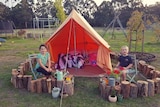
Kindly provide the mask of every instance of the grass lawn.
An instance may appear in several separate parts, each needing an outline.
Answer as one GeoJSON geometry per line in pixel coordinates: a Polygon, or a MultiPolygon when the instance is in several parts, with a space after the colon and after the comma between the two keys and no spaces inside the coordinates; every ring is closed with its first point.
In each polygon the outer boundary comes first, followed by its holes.
{"type": "MultiPolygon", "coordinates": [[[[32,39],[10,38],[8,39],[7,39],[6,43],[2,43],[2,45],[0,48],[0,107],[59,107],[60,101],[60,99],[53,99],[51,95],[51,94],[46,93],[40,94],[28,92],[27,90],[23,89],[15,89],[11,83],[10,81],[11,75],[11,71],[13,68],[17,68],[20,63],[27,59],[28,54],[34,53],[38,52],[38,48],[41,43],[41,41],[37,39],[36,40],[32,39]]],[[[126,99],[122,101],[124,102],[111,103],[105,100],[100,97],[100,93],[98,87],[98,78],[85,78],[75,77],[75,82],[74,95],[63,99],[63,102],[62,107],[143,107],[160,107],[160,101],[159,103],[160,95],[157,94],[153,97],[140,98],[134,99],[126,99]]],[[[149,63],[154,66],[158,69],[160,70],[159,64],[160,62],[160,51],[159,46],[160,48],[160,43],[158,43],[151,41],[153,37],[153,36],[152,32],[147,31],[145,37],[144,52],[148,52],[153,54],[156,55],[156,61],[149,63]]],[[[107,34],[104,38],[110,44],[111,48],[112,51],[119,52],[120,47],[123,45],[128,45],[128,44],[123,34],[115,33],[117,34],[115,40],[111,39],[111,36],[107,34]]],[[[140,43],[139,43],[137,51],[141,51],[140,43]]],[[[44,38],[44,42],[45,41],[49,38],[44,38]]],[[[97,29],[98,33],[103,33],[98,30],[97,29]]]]}

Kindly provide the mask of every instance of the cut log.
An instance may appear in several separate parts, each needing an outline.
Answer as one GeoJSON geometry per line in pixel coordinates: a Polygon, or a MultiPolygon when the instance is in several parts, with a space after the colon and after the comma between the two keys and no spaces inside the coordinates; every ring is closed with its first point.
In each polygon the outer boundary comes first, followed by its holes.
{"type": "Polygon", "coordinates": [[[30,91],[33,93],[37,92],[36,91],[36,80],[31,80],[30,85],[30,91]]]}
{"type": "Polygon", "coordinates": [[[155,94],[155,85],[153,80],[149,79],[147,79],[148,85],[148,96],[154,96],[155,94]]]}
{"type": "Polygon", "coordinates": [[[48,93],[51,93],[52,88],[51,85],[51,79],[49,77],[47,80],[47,85],[48,93]]]}
{"type": "Polygon", "coordinates": [[[114,89],[115,89],[117,94],[121,94],[121,86],[120,85],[116,85],[115,87],[114,85],[114,89]]]}
{"type": "Polygon", "coordinates": [[[148,82],[146,81],[139,80],[137,81],[138,91],[138,96],[141,97],[147,97],[148,95],[148,82]]]}
{"type": "Polygon", "coordinates": [[[138,86],[136,84],[132,83],[130,85],[130,97],[133,98],[137,98],[138,92],[138,86]]]}
{"type": "Polygon", "coordinates": [[[20,75],[17,76],[18,80],[18,88],[21,88],[19,89],[23,88],[23,75],[18,74],[20,75]]]}
{"type": "Polygon", "coordinates": [[[23,68],[24,70],[23,66],[18,66],[18,70],[19,74],[24,75],[24,73],[23,68]]]}
{"type": "Polygon", "coordinates": [[[144,65],[147,63],[145,61],[141,60],[140,60],[138,64],[138,65],[137,69],[141,72],[143,73],[144,65]]]}
{"type": "Polygon", "coordinates": [[[104,98],[108,100],[108,98],[110,94],[111,86],[107,85],[106,85],[105,89],[103,93],[104,93],[104,98]]]}
{"type": "Polygon", "coordinates": [[[38,93],[42,93],[42,82],[41,84],[42,78],[40,78],[36,80],[36,85],[37,89],[36,92],[38,93]]]}
{"type": "Polygon", "coordinates": [[[51,85],[52,88],[57,86],[56,81],[56,79],[55,78],[51,78],[51,81],[52,85],[51,83],[52,87],[51,85]]]}
{"type": "Polygon", "coordinates": [[[42,80],[42,92],[47,93],[48,91],[47,84],[47,82],[46,79],[47,81],[46,77],[43,77],[42,80]]]}
{"type": "Polygon", "coordinates": [[[151,79],[151,74],[149,73],[153,70],[156,70],[154,69],[156,68],[150,65],[147,66],[146,75],[145,73],[146,77],[147,77],[151,79]]]}
{"type": "Polygon", "coordinates": [[[17,70],[18,69],[12,69],[12,74],[11,81],[14,87],[17,88],[18,88],[17,77],[19,73],[17,70]]]}
{"type": "Polygon", "coordinates": [[[63,81],[57,81],[57,87],[61,89],[62,89],[63,81]]]}
{"type": "Polygon", "coordinates": [[[23,85],[26,90],[28,87],[28,75],[24,75],[23,78],[23,85]]]}
{"type": "Polygon", "coordinates": [[[157,84],[157,94],[160,94],[160,78],[156,78],[157,84]]]}
{"type": "Polygon", "coordinates": [[[157,70],[151,70],[148,75],[149,75],[148,78],[153,79],[157,78],[157,74],[158,75],[156,71],[157,70]]]}
{"type": "Polygon", "coordinates": [[[121,92],[124,98],[129,98],[130,90],[130,82],[126,81],[122,81],[121,84],[121,92]]]}
{"type": "Polygon", "coordinates": [[[31,87],[32,75],[29,75],[28,78],[28,91],[30,91],[31,87]]]}
{"type": "Polygon", "coordinates": [[[21,65],[19,66],[22,66],[23,72],[25,74],[26,74],[25,65],[25,63],[23,62],[19,64],[21,65]]]}
{"type": "Polygon", "coordinates": [[[70,96],[72,96],[74,94],[74,90],[73,83],[71,82],[64,82],[64,89],[63,87],[64,91],[62,91],[70,96]]]}
{"type": "Polygon", "coordinates": [[[160,78],[160,71],[156,70],[157,76],[157,78],[160,78]]]}
{"type": "Polygon", "coordinates": [[[105,99],[105,90],[106,86],[105,82],[100,82],[99,86],[100,92],[100,96],[105,99]]]}
{"type": "Polygon", "coordinates": [[[29,59],[26,59],[25,64],[25,69],[26,71],[30,71],[30,68],[29,59]]]}

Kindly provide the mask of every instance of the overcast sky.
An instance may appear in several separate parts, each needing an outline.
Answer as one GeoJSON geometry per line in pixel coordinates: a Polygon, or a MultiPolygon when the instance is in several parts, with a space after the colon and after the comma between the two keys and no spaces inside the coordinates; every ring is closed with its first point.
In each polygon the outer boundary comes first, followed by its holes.
{"type": "MultiPolygon", "coordinates": [[[[142,0],[142,1],[144,5],[147,4],[147,5],[154,4],[157,2],[160,2],[160,0],[142,0]]],[[[14,2],[15,0],[9,0],[9,1],[6,5],[8,6],[9,4],[9,7],[17,5],[16,4],[16,2],[14,2]],[[11,2],[12,2],[12,3],[11,4],[11,2]]],[[[102,2],[103,1],[105,0],[95,0],[93,0],[97,3],[98,7],[102,2]]],[[[0,0],[0,2],[4,3],[5,5],[5,0],[0,0]]],[[[110,0],[106,0],[107,1],[112,1],[110,0]]],[[[19,1],[21,0],[16,0],[18,1],[19,1]]]]}
{"type": "MultiPolygon", "coordinates": [[[[155,2],[160,2],[160,0],[142,0],[142,1],[144,5],[146,4],[149,5],[157,3],[155,2]]],[[[98,7],[102,2],[103,1],[105,0],[95,0],[93,0],[97,3],[98,7]]],[[[106,0],[107,1],[112,1],[110,0],[106,0]]]]}

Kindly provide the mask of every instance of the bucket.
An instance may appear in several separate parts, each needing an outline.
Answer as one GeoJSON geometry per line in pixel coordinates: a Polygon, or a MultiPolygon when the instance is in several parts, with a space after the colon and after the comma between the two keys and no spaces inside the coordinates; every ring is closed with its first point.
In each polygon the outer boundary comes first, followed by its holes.
{"type": "Polygon", "coordinates": [[[108,82],[109,86],[115,86],[115,78],[109,78],[109,84],[108,82]]]}
{"type": "Polygon", "coordinates": [[[60,94],[60,88],[56,87],[55,86],[52,90],[52,97],[54,98],[58,98],[60,94]]]}

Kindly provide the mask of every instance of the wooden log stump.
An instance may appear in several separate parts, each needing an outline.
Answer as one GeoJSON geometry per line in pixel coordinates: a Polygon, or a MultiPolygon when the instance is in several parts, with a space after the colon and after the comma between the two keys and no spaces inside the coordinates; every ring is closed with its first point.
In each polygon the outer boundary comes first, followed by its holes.
{"type": "Polygon", "coordinates": [[[47,93],[48,91],[47,84],[47,82],[46,79],[47,81],[46,77],[43,77],[42,80],[42,92],[47,93]]]}
{"type": "Polygon", "coordinates": [[[42,78],[40,78],[36,80],[36,86],[37,88],[36,92],[38,93],[42,93],[42,84],[41,80],[42,82],[42,78]]]}
{"type": "Polygon", "coordinates": [[[70,96],[72,96],[74,93],[74,87],[72,82],[64,82],[64,89],[63,87],[64,90],[62,91],[70,96]]]}
{"type": "Polygon", "coordinates": [[[26,59],[25,64],[25,69],[26,71],[30,71],[30,68],[29,59],[26,59]]]}
{"type": "Polygon", "coordinates": [[[156,70],[154,69],[156,68],[150,65],[147,66],[146,75],[145,73],[146,77],[147,77],[151,79],[151,74],[149,73],[153,70],[156,70]]]}
{"type": "Polygon", "coordinates": [[[153,80],[149,79],[147,79],[148,85],[148,96],[154,96],[155,94],[155,85],[153,80]]]}
{"type": "Polygon", "coordinates": [[[23,66],[18,66],[18,70],[19,74],[24,75],[23,66]]]}
{"type": "Polygon", "coordinates": [[[28,88],[27,88],[29,92],[31,89],[31,87],[32,75],[28,75],[28,88]]]}
{"type": "Polygon", "coordinates": [[[14,87],[17,88],[18,88],[17,77],[19,73],[17,70],[18,69],[12,69],[12,74],[11,81],[14,87]]]}
{"type": "Polygon", "coordinates": [[[133,98],[137,98],[138,92],[138,86],[136,84],[132,83],[130,85],[130,97],[133,98]]]}
{"type": "Polygon", "coordinates": [[[157,78],[157,74],[158,75],[156,70],[151,70],[149,73],[149,77],[148,78],[152,79],[157,78]]]}
{"type": "Polygon", "coordinates": [[[141,59],[138,63],[137,69],[141,72],[143,73],[144,66],[146,63],[146,62],[142,60],[141,59]]]}
{"type": "Polygon", "coordinates": [[[147,70],[149,65],[148,64],[144,64],[143,67],[142,72],[145,77],[147,77],[148,73],[148,71],[147,70]]]}
{"type": "Polygon", "coordinates": [[[156,94],[160,94],[160,78],[155,78],[157,79],[153,79],[155,86],[155,92],[156,94]]]}
{"type": "Polygon", "coordinates": [[[19,66],[22,66],[23,72],[25,74],[26,74],[25,65],[25,63],[23,62],[19,64],[21,65],[19,66]]]}
{"type": "Polygon", "coordinates": [[[146,81],[139,80],[137,81],[138,91],[138,96],[141,97],[147,97],[148,95],[148,82],[146,81]]]}
{"type": "Polygon", "coordinates": [[[104,99],[108,100],[108,98],[110,94],[111,89],[112,87],[108,85],[106,85],[103,93],[104,93],[104,99]]]}
{"type": "Polygon", "coordinates": [[[57,87],[61,89],[62,89],[62,86],[64,81],[57,81],[57,87]]]}
{"type": "Polygon", "coordinates": [[[48,93],[51,93],[52,88],[51,85],[51,79],[49,77],[47,80],[47,85],[48,93]]]}
{"type": "Polygon", "coordinates": [[[116,85],[114,88],[117,94],[121,94],[121,86],[120,85],[116,85]]]}
{"type": "Polygon", "coordinates": [[[104,82],[100,82],[99,86],[100,92],[100,96],[105,99],[105,95],[106,83],[104,82]]]}
{"type": "Polygon", "coordinates": [[[130,90],[130,82],[126,81],[122,81],[121,84],[121,92],[124,98],[129,98],[130,90]]]}
{"type": "Polygon", "coordinates": [[[160,71],[158,70],[156,70],[157,76],[157,78],[160,78],[160,71]]]}
{"type": "Polygon", "coordinates": [[[23,87],[23,75],[18,74],[20,75],[17,76],[18,82],[17,80],[18,84],[18,88],[22,89],[23,87]]]}
{"type": "Polygon", "coordinates": [[[55,78],[51,78],[51,86],[52,88],[57,86],[56,81],[56,79],[55,78]]]}
{"type": "Polygon", "coordinates": [[[30,91],[33,93],[35,93],[37,89],[36,84],[36,80],[31,80],[30,85],[30,91]]]}
{"type": "Polygon", "coordinates": [[[28,75],[24,75],[23,78],[23,85],[25,89],[28,89],[28,75]]]}

